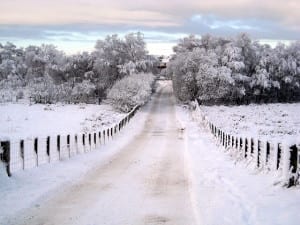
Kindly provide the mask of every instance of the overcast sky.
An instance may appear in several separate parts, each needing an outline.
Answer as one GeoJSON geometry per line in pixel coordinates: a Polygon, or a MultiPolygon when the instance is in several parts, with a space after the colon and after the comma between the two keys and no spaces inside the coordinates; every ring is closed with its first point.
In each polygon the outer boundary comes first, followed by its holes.
{"type": "Polygon", "coordinates": [[[86,50],[92,50],[97,39],[101,39],[108,34],[117,33],[121,35],[130,32],[140,31],[144,33],[150,53],[159,54],[166,54],[171,53],[171,48],[178,39],[190,33],[199,35],[208,33],[225,36],[231,36],[241,32],[247,32],[255,39],[263,40],[270,43],[300,39],[300,0],[196,0],[153,0],[149,1],[143,0],[0,0],[0,43],[8,41],[24,46],[31,44],[52,43],[69,53],[86,50]]]}

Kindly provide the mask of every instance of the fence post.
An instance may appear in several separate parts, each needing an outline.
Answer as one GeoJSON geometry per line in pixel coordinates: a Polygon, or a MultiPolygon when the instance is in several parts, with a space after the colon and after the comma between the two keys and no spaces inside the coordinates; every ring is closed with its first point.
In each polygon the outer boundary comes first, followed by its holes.
{"type": "Polygon", "coordinates": [[[48,163],[50,163],[50,136],[47,136],[46,141],[46,154],[48,163]]]}
{"type": "Polygon", "coordinates": [[[271,147],[269,142],[267,140],[266,144],[265,148],[266,147],[265,157],[266,156],[265,162],[267,166],[269,164],[270,156],[271,147]]]}
{"type": "Polygon", "coordinates": [[[25,159],[24,144],[24,140],[21,140],[20,143],[20,155],[22,162],[22,168],[24,171],[25,167],[25,159]]]}
{"type": "Polygon", "coordinates": [[[57,135],[57,146],[58,160],[61,160],[61,136],[59,135],[57,135]]]}
{"type": "Polygon", "coordinates": [[[222,145],[225,146],[225,134],[223,130],[222,133],[222,145]]]}
{"type": "Polygon", "coordinates": [[[92,137],[91,139],[91,133],[89,133],[88,136],[88,151],[91,151],[92,149],[92,139],[91,141],[92,137]]]}
{"type": "Polygon", "coordinates": [[[97,138],[97,133],[92,134],[94,135],[93,140],[94,144],[94,148],[97,149],[99,145],[99,142],[97,138]]]}
{"type": "Polygon", "coordinates": [[[110,130],[109,127],[106,131],[107,137],[107,141],[109,141],[110,134],[110,130]]]}
{"type": "Polygon", "coordinates": [[[247,136],[246,138],[245,136],[244,147],[243,145],[244,149],[244,158],[247,158],[248,142],[247,136]]]}
{"type": "Polygon", "coordinates": [[[228,148],[229,144],[230,138],[229,134],[226,134],[226,148],[228,148]]]}
{"type": "Polygon", "coordinates": [[[278,143],[277,146],[277,152],[276,156],[277,154],[276,161],[276,169],[278,170],[280,166],[281,157],[282,153],[282,148],[281,143],[278,143]]]}
{"type": "Polygon", "coordinates": [[[68,136],[65,138],[67,138],[66,143],[67,141],[66,145],[66,149],[68,153],[68,158],[71,158],[71,142],[70,138],[71,140],[70,135],[66,135],[68,136]]]}
{"type": "Polygon", "coordinates": [[[99,148],[101,146],[102,142],[101,137],[102,139],[101,135],[101,131],[98,132],[99,148]]]}
{"type": "Polygon", "coordinates": [[[298,177],[298,173],[297,175],[299,162],[298,160],[299,160],[298,154],[299,156],[299,151],[296,145],[294,145],[290,147],[290,155],[289,168],[290,168],[293,175],[294,176],[291,176],[289,180],[288,187],[290,187],[296,184],[298,177]]]}
{"type": "Polygon", "coordinates": [[[10,141],[2,141],[4,142],[0,142],[0,144],[2,149],[1,158],[1,162],[2,160],[5,164],[6,170],[6,172],[9,177],[11,176],[10,159],[10,154],[11,156],[10,149],[10,141]]]}
{"type": "Polygon", "coordinates": [[[34,141],[34,150],[36,158],[36,165],[38,168],[39,163],[39,159],[38,148],[38,138],[35,138],[34,141]]]}
{"type": "Polygon", "coordinates": [[[105,130],[103,130],[103,141],[105,145],[105,138],[106,140],[105,134],[105,130]]]}
{"type": "Polygon", "coordinates": [[[240,150],[243,154],[243,148],[244,142],[243,144],[243,139],[244,138],[240,137],[239,142],[239,152],[240,150]]]}
{"type": "Polygon", "coordinates": [[[260,157],[261,159],[262,144],[263,143],[259,140],[258,139],[257,146],[257,167],[258,169],[261,165],[261,161],[260,163],[261,160],[260,157]]]}
{"type": "Polygon", "coordinates": [[[254,138],[250,138],[250,144],[251,142],[250,149],[250,154],[248,155],[252,156],[254,153],[254,147],[255,149],[254,142],[254,138]]]}

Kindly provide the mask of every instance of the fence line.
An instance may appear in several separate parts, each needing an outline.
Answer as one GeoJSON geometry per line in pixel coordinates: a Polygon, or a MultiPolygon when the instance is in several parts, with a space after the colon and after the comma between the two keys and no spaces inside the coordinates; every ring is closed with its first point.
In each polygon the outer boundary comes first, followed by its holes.
{"type": "Polygon", "coordinates": [[[141,106],[137,105],[119,121],[115,124],[108,128],[100,130],[96,132],[61,135],[41,137],[29,138],[18,140],[0,140],[0,162],[4,163],[6,172],[8,176],[17,171],[30,169],[48,163],[66,160],[78,154],[86,153],[98,149],[102,145],[113,139],[113,137],[125,127],[135,114],[140,107],[141,106]]]}
{"type": "Polygon", "coordinates": [[[255,168],[260,169],[265,169],[269,171],[275,171],[281,173],[284,184],[289,187],[299,184],[300,160],[300,144],[287,145],[284,142],[280,143],[274,143],[267,140],[261,140],[257,138],[253,137],[238,136],[227,133],[217,126],[212,122],[202,113],[197,101],[195,101],[197,117],[199,120],[199,115],[202,122],[210,131],[216,139],[225,149],[230,150],[236,152],[236,155],[242,159],[247,160],[250,162],[254,162],[255,168]]]}

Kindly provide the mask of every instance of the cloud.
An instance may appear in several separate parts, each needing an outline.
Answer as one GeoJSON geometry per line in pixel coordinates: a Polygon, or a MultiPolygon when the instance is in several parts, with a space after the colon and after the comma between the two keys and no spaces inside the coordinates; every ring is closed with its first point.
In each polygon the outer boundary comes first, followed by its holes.
{"type": "Polygon", "coordinates": [[[70,24],[84,23],[119,24],[130,24],[154,27],[158,26],[162,27],[169,26],[178,26],[186,19],[192,15],[197,14],[212,14],[229,19],[244,19],[255,18],[261,20],[271,20],[282,25],[290,27],[299,31],[300,27],[299,20],[300,22],[300,5],[298,0],[225,0],[212,0],[208,1],[196,0],[153,0],[149,1],[141,0],[42,0],[11,0],[2,2],[0,10],[0,23],[5,24],[70,24]]]}
{"type": "Polygon", "coordinates": [[[216,0],[205,1],[201,0],[153,0],[149,1],[143,0],[28,0],[9,0],[1,3],[0,12],[0,42],[9,41],[23,43],[54,43],[63,47],[65,43],[70,46],[85,46],[89,49],[93,48],[95,40],[103,38],[108,34],[117,33],[122,36],[126,33],[140,31],[144,33],[147,43],[157,46],[161,43],[175,43],[177,39],[191,33],[200,35],[207,33],[223,36],[231,36],[241,32],[247,32],[255,39],[282,40],[299,40],[300,34],[300,5],[299,0],[216,0]]]}

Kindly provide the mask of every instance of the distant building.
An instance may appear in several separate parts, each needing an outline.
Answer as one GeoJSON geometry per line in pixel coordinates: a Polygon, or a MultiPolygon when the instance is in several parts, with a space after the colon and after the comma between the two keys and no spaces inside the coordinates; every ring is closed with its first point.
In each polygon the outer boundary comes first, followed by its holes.
{"type": "Polygon", "coordinates": [[[165,69],[167,66],[167,64],[169,60],[169,58],[165,56],[161,56],[157,59],[159,59],[159,63],[158,68],[161,69],[165,69]]]}

